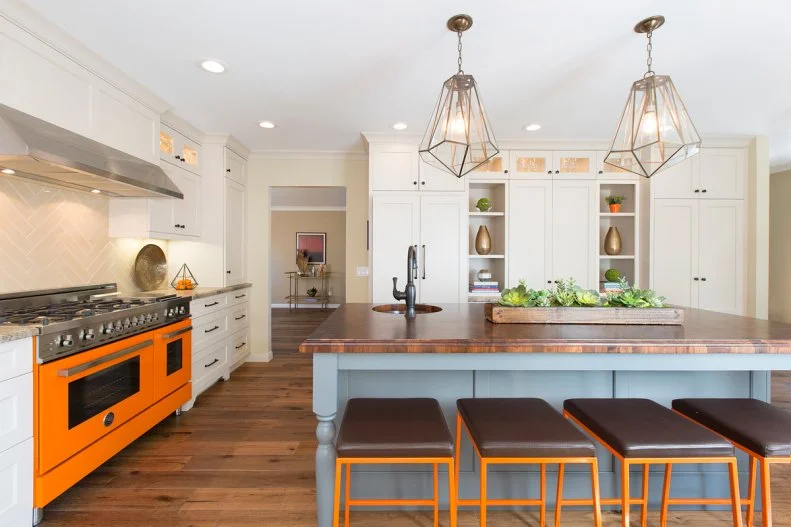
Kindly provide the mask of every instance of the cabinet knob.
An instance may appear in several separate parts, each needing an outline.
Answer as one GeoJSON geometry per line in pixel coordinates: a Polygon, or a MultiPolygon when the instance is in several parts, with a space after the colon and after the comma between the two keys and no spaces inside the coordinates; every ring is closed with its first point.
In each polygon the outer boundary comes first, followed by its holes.
{"type": "Polygon", "coordinates": [[[707,189],[701,189],[703,190],[700,192],[705,193],[707,192],[707,189]]]}
{"type": "Polygon", "coordinates": [[[556,169],[555,174],[559,174],[560,172],[561,171],[557,170],[556,169]]]}
{"type": "Polygon", "coordinates": [[[425,181],[421,181],[421,185],[425,185],[427,183],[425,181]]]}
{"type": "Polygon", "coordinates": [[[695,188],[694,193],[699,193],[700,191],[700,189],[696,189],[695,188]]]}
{"type": "Polygon", "coordinates": [[[599,175],[603,174],[603,170],[600,170],[599,169],[598,174],[601,174],[599,175]]]}
{"type": "Polygon", "coordinates": [[[697,277],[693,277],[694,282],[695,281],[699,281],[699,278],[697,277]]]}
{"type": "Polygon", "coordinates": [[[229,168],[227,168],[226,171],[227,173],[231,173],[231,169],[229,168]]]}
{"type": "Polygon", "coordinates": [[[704,277],[703,276],[700,280],[704,282],[708,279],[704,277]]]}
{"type": "Polygon", "coordinates": [[[504,173],[507,174],[509,173],[509,170],[505,169],[507,170],[504,170],[504,173]]]}
{"type": "Polygon", "coordinates": [[[413,185],[417,185],[417,181],[413,181],[413,185]]]}
{"type": "Polygon", "coordinates": [[[226,273],[227,274],[231,274],[231,270],[227,270],[226,273]]]}
{"type": "Polygon", "coordinates": [[[552,171],[550,170],[546,173],[550,175],[552,174],[552,171]]]}
{"type": "Polygon", "coordinates": [[[552,281],[551,280],[547,280],[547,284],[552,284],[552,281]]]}

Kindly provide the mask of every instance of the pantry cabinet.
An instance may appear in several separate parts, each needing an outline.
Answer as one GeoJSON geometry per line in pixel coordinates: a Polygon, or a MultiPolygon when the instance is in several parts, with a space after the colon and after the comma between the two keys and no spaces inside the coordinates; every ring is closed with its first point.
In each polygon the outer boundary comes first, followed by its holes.
{"type": "Polygon", "coordinates": [[[372,199],[372,232],[371,247],[372,261],[371,284],[372,298],[374,303],[386,303],[395,302],[393,295],[393,277],[397,277],[399,290],[404,291],[407,280],[407,256],[410,245],[416,247],[418,268],[413,274],[419,303],[457,303],[462,301],[467,279],[466,264],[466,200],[462,193],[376,193],[372,199]]]}
{"type": "Polygon", "coordinates": [[[226,285],[233,285],[244,282],[246,278],[245,251],[245,234],[246,200],[245,187],[230,178],[225,178],[225,251],[226,285]]]}
{"type": "Polygon", "coordinates": [[[744,199],[746,184],[746,157],[744,149],[734,148],[702,148],[698,155],[665,169],[651,178],[651,192],[653,198],[689,198],[712,199],[744,199]]]}

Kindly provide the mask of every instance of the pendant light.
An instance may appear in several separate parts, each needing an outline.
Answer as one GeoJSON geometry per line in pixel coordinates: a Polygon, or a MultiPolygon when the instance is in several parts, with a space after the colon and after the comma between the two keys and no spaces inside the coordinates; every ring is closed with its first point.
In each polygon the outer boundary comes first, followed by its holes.
{"type": "Polygon", "coordinates": [[[639,22],[634,28],[635,32],[647,35],[647,71],[643,78],[633,84],[611,148],[603,162],[649,178],[658,172],[699,153],[701,140],[690,118],[679,94],[669,76],[655,74],[652,68],[652,32],[665,24],[664,16],[653,16],[639,22]]]}
{"type": "Polygon", "coordinates": [[[444,82],[439,98],[420,146],[420,155],[425,162],[460,178],[496,155],[499,151],[481,100],[477,85],[472,75],[465,74],[462,68],[462,34],[472,26],[472,17],[462,14],[450,18],[447,23],[448,29],[458,35],[458,72],[444,82]]]}

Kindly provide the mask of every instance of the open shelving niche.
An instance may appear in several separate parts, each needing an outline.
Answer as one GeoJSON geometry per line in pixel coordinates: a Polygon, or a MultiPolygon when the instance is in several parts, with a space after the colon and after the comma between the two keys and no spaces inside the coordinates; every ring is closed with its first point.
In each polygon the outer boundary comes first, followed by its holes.
{"type": "Polygon", "coordinates": [[[609,268],[615,268],[625,277],[630,284],[642,287],[640,269],[640,233],[638,227],[638,221],[640,209],[640,183],[636,180],[599,181],[599,237],[598,241],[599,255],[599,281],[605,281],[604,274],[609,268]],[[622,250],[619,255],[608,255],[604,250],[604,243],[607,232],[611,226],[616,226],[621,236],[622,250]],[[626,198],[619,213],[611,213],[604,198],[612,194],[622,195],[626,198]]]}
{"type": "MultiPolygon", "coordinates": [[[[507,264],[508,216],[507,212],[508,198],[508,186],[507,181],[494,179],[490,180],[477,179],[470,180],[468,196],[468,213],[469,221],[468,234],[469,274],[469,284],[477,280],[477,273],[482,269],[489,269],[492,273],[492,280],[497,280],[501,292],[507,286],[507,264]],[[489,231],[492,242],[492,251],[487,255],[478,255],[475,249],[475,240],[478,230],[484,224],[489,231]],[[493,205],[490,212],[480,212],[476,207],[477,200],[484,197],[490,199],[493,205]]],[[[482,302],[495,300],[499,297],[499,293],[495,293],[490,296],[468,295],[468,301],[473,302],[482,302]]]]}

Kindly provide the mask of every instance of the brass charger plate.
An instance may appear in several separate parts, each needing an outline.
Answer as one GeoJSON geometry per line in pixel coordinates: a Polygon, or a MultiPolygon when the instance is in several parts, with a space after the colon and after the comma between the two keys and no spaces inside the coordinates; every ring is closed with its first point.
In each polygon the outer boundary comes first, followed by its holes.
{"type": "Polygon", "coordinates": [[[152,244],[147,244],[141,249],[137,255],[134,266],[134,281],[142,290],[146,291],[158,289],[166,279],[167,275],[167,262],[165,254],[159,246],[152,244]]]}

